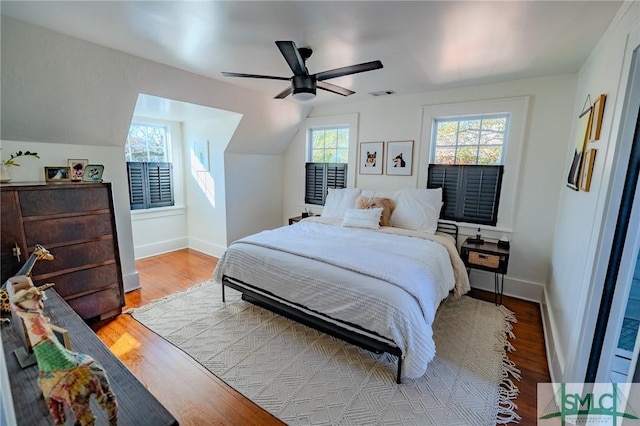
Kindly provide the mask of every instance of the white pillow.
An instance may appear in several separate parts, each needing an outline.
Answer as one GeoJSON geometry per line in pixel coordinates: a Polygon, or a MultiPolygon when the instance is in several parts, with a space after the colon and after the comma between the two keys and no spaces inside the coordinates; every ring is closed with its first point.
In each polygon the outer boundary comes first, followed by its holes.
{"type": "Polygon", "coordinates": [[[442,206],[442,188],[435,189],[404,189],[396,191],[363,191],[362,196],[385,197],[393,199],[395,203],[395,208],[392,213],[391,218],[391,226],[412,230],[416,230],[430,234],[434,234],[437,229],[437,224],[442,206]]]}
{"type": "Polygon", "coordinates": [[[324,207],[321,214],[321,217],[343,219],[346,210],[356,208],[356,199],[360,196],[361,190],[356,188],[349,188],[339,189],[329,188],[324,207]]]}
{"type": "Polygon", "coordinates": [[[383,208],[373,208],[371,209],[349,209],[345,212],[342,226],[349,227],[356,227],[374,229],[380,229],[379,223],[383,208]]]}

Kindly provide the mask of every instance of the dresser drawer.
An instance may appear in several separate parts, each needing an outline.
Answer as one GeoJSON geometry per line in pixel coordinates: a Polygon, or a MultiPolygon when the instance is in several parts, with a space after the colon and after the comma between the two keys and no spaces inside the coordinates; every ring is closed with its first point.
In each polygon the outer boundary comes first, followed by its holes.
{"type": "Polygon", "coordinates": [[[118,288],[113,288],[89,294],[85,296],[69,299],[65,299],[74,311],[82,318],[86,320],[93,319],[104,319],[118,315],[121,311],[120,293],[118,288]]]}
{"type": "Polygon", "coordinates": [[[99,266],[106,263],[115,263],[114,242],[110,237],[109,239],[91,241],[72,245],[49,248],[49,252],[55,257],[52,261],[41,260],[36,263],[32,271],[33,278],[37,280],[41,279],[41,275],[62,274],[67,272],[71,269],[83,269],[89,266],[99,266]]]}
{"type": "Polygon", "coordinates": [[[55,291],[64,298],[68,298],[103,289],[110,286],[118,285],[119,281],[119,274],[117,265],[114,263],[109,264],[76,271],[53,276],[46,276],[41,278],[35,277],[34,282],[36,286],[51,282],[55,284],[55,291]]]}
{"type": "Polygon", "coordinates": [[[50,244],[87,240],[110,235],[113,233],[111,218],[109,213],[84,216],[78,216],[44,220],[24,221],[24,230],[28,246],[32,247],[36,244],[40,244],[46,247],[50,244]]]}
{"type": "Polygon", "coordinates": [[[99,210],[106,210],[110,209],[109,191],[107,187],[82,187],[80,183],[76,188],[45,188],[38,190],[21,191],[19,195],[22,217],[37,216],[47,216],[59,214],[85,212],[99,210]]]}
{"type": "Polygon", "coordinates": [[[501,256],[471,251],[469,251],[468,258],[468,262],[471,264],[483,266],[491,268],[498,268],[500,262],[501,256]]]}

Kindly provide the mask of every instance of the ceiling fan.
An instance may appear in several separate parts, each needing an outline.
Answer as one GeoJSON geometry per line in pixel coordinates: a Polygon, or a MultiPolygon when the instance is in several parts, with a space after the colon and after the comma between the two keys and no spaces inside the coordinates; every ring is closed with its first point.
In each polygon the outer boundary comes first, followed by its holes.
{"type": "Polygon", "coordinates": [[[285,77],[227,72],[222,72],[223,76],[230,77],[255,78],[281,80],[291,80],[291,85],[286,89],[275,96],[274,99],[282,99],[291,94],[297,100],[305,101],[314,98],[316,94],[316,88],[318,88],[344,96],[348,96],[355,93],[354,91],[335,85],[329,83],[324,80],[383,68],[382,62],[378,60],[334,69],[314,74],[310,74],[305,64],[306,60],[310,57],[313,52],[311,48],[305,47],[298,48],[293,41],[277,41],[275,42],[294,74],[292,77],[285,77]]]}

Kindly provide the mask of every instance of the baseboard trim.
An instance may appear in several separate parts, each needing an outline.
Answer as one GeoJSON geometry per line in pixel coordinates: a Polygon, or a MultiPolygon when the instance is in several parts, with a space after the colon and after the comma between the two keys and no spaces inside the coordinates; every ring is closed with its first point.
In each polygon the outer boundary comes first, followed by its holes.
{"type": "MultiPolygon", "coordinates": [[[[544,288],[543,284],[513,278],[508,276],[504,276],[504,295],[510,296],[525,300],[532,301],[537,303],[541,303],[544,288]]],[[[471,287],[482,290],[494,292],[494,273],[475,269],[471,269],[469,276],[471,283],[471,287]]]]}
{"type": "Polygon", "coordinates": [[[188,241],[188,247],[208,255],[219,258],[223,255],[227,248],[225,247],[195,238],[189,236],[188,241]]]}
{"type": "Polygon", "coordinates": [[[167,240],[151,244],[135,246],[134,249],[135,259],[137,260],[170,252],[182,249],[189,247],[187,237],[183,238],[179,238],[171,240],[167,240]]]}
{"type": "Polygon", "coordinates": [[[540,305],[543,330],[548,367],[552,384],[553,383],[559,383],[563,382],[562,378],[563,376],[562,372],[563,370],[559,359],[553,331],[554,330],[553,323],[548,307],[546,292],[545,290],[543,293],[543,299],[540,305]]]}
{"type": "Polygon", "coordinates": [[[131,274],[123,275],[123,285],[125,293],[128,292],[141,288],[140,283],[139,277],[139,273],[137,271],[131,274]]]}

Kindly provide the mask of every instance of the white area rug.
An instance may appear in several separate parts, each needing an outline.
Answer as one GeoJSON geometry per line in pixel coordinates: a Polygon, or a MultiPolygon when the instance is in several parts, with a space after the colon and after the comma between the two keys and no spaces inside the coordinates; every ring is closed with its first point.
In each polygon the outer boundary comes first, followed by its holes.
{"type": "Polygon", "coordinates": [[[227,303],[222,303],[220,286],[208,282],[181,293],[163,299],[129,312],[141,323],[184,351],[231,386],[286,423],[292,425],[489,425],[519,420],[512,402],[518,393],[509,376],[519,377],[519,372],[507,358],[506,352],[513,349],[508,340],[515,317],[506,308],[467,297],[446,299],[439,309],[433,329],[437,354],[423,377],[415,380],[404,378],[401,385],[395,384],[396,360],[395,356],[374,354],[302,325],[241,300],[238,292],[227,288],[227,303]]]}

